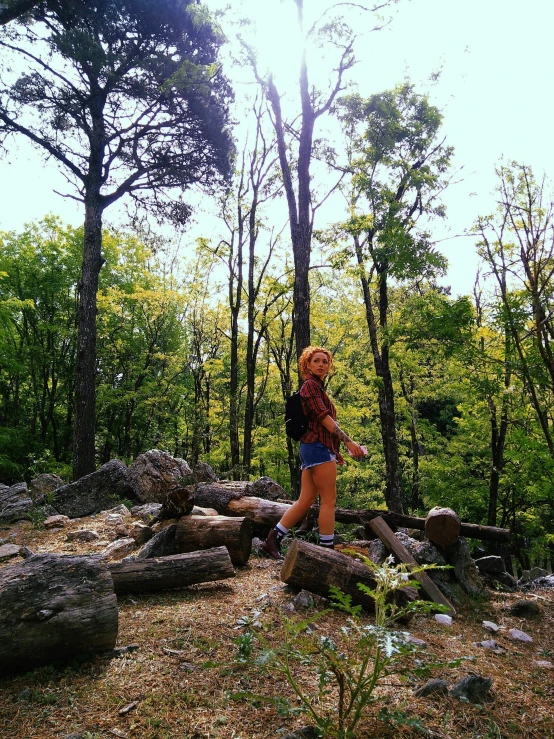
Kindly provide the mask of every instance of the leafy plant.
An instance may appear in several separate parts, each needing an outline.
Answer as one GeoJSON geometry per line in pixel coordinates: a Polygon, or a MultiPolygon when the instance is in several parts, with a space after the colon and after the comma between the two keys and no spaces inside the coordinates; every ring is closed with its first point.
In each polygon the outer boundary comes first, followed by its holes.
{"type": "MultiPolygon", "coordinates": [[[[419,587],[418,581],[413,581],[406,565],[394,566],[390,557],[382,566],[376,566],[364,557],[360,557],[374,569],[375,588],[371,589],[359,584],[360,589],[374,599],[376,611],[375,624],[364,624],[361,620],[361,606],[352,604],[352,598],[333,586],[330,590],[333,607],[343,611],[348,617],[338,641],[326,635],[319,635],[310,628],[315,620],[328,613],[329,608],[306,620],[283,619],[282,642],[276,647],[271,645],[265,635],[256,630],[255,636],[265,648],[257,662],[273,673],[277,672],[283,675],[298,698],[303,709],[312,719],[321,735],[338,739],[348,739],[356,736],[356,728],[366,707],[377,699],[374,694],[378,682],[393,671],[393,664],[399,657],[412,651],[413,647],[407,640],[407,633],[390,629],[391,624],[410,613],[425,613],[431,610],[443,610],[443,607],[421,601],[415,601],[406,606],[398,607],[390,595],[408,586],[419,587]],[[312,669],[311,688],[300,678],[298,667],[312,669]]],[[[430,569],[430,566],[420,566],[416,570],[430,569]]]]}
{"type": "Polygon", "coordinates": [[[235,660],[240,663],[246,663],[250,661],[254,645],[254,639],[251,631],[247,631],[232,639],[237,648],[237,652],[235,660]]]}

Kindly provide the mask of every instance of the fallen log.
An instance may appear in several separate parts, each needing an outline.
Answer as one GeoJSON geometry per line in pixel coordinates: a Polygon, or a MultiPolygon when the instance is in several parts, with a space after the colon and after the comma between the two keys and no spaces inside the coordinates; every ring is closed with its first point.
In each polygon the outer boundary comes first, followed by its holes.
{"type": "MultiPolygon", "coordinates": [[[[385,545],[394,555],[398,561],[417,567],[419,566],[416,560],[401,543],[387,524],[382,517],[377,517],[371,521],[369,525],[385,545]]],[[[420,584],[424,593],[432,600],[436,603],[447,607],[451,615],[453,616],[457,613],[449,600],[443,594],[437,586],[426,573],[425,571],[413,573],[413,576],[420,584]]]]}
{"type": "MultiPolygon", "coordinates": [[[[361,562],[339,552],[295,539],[289,548],[281,569],[280,577],[283,582],[298,588],[306,590],[329,598],[330,586],[336,586],[345,594],[350,595],[354,604],[360,604],[366,611],[374,612],[375,608],[373,599],[358,588],[358,583],[362,583],[373,589],[376,584],[371,569],[361,562]]],[[[402,606],[416,599],[417,595],[415,588],[409,587],[396,592],[394,596],[398,605],[402,606]]]]}
{"type": "Polygon", "coordinates": [[[460,533],[461,523],[459,516],[450,508],[437,506],[430,510],[425,521],[425,536],[432,542],[442,547],[446,547],[457,542],[460,533]]]}
{"type": "MultiPolygon", "coordinates": [[[[222,515],[249,517],[254,523],[270,526],[275,525],[290,506],[289,504],[241,494],[245,489],[244,484],[230,483],[225,485],[219,484],[205,484],[197,486],[196,499],[200,497],[201,505],[214,508],[222,515]]],[[[406,527],[424,531],[426,519],[378,509],[369,509],[359,510],[336,508],[336,520],[341,523],[365,525],[378,516],[382,517],[391,528],[406,527]]],[[[460,535],[469,538],[491,541],[506,542],[510,541],[510,529],[500,528],[460,522],[460,535]]],[[[317,519],[319,507],[314,505],[307,514],[317,519]]]]}
{"type": "Polygon", "coordinates": [[[118,630],[118,608],[111,575],[105,562],[98,556],[83,556],[40,554],[31,556],[21,563],[0,570],[0,672],[5,673],[29,669],[56,660],[63,660],[76,654],[104,652],[115,647],[118,630]]]}
{"type": "Polygon", "coordinates": [[[228,551],[224,545],[210,549],[158,558],[124,561],[108,565],[113,581],[113,587],[117,595],[136,593],[151,593],[180,588],[204,582],[221,580],[236,576],[228,551]]]}
{"type": "Polygon", "coordinates": [[[223,546],[228,549],[232,564],[236,566],[244,566],[248,561],[252,546],[252,524],[249,518],[243,517],[230,517],[217,515],[208,517],[202,516],[187,516],[180,519],[177,524],[175,539],[176,552],[183,553],[223,546]]]}

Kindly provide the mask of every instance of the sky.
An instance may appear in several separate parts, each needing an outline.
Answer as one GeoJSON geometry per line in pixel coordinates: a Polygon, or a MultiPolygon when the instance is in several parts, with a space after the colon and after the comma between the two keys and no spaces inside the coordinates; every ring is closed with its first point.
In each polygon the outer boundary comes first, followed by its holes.
{"type": "MultiPolygon", "coordinates": [[[[463,235],[478,216],[494,210],[495,168],[503,158],[531,165],[537,175],[554,176],[554,150],[551,145],[552,111],[552,53],[551,32],[554,27],[554,3],[549,0],[528,0],[525,4],[515,0],[402,0],[394,8],[390,24],[382,31],[364,35],[364,20],[360,26],[361,37],[356,52],[358,63],[351,74],[363,96],[387,89],[408,78],[444,113],[443,134],[455,150],[454,161],[457,182],[446,191],[447,220],[432,229],[438,246],[451,263],[443,284],[452,286],[453,295],[471,292],[478,264],[473,237],[463,235]],[[432,73],[441,70],[437,82],[429,81],[432,73]]],[[[55,212],[66,222],[76,226],[83,221],[82,207],[56,193],[69,191],[65,181],[53,162],[47,162],[22,140],[0,162],[0,230],[21,230],[25,223],[55,212]]],[[[257,41],[263,52],[263,60],[282,78],[284,87],[295,84],[294,19],[292,0],[243,0],[243,9],[258,26],[257,41]]],[[[204,228],[203,219],[212,216],[199,211],[184,244],[204,228]]],[[[316,63],[310,70],[317,85],[325,72],[316,63]]],[[[312,8],[321,8],[321,0],[305,0],[307,15],[312,8]]],[[[106,213],[108,222],[117,222],[122,213],[112,209],[106,213]]],[[[206,0],[212,10],[226,6],[226,0],[206,0]]],[[[236,95],[239,100],[246,87],[238,85],[236,95]]],[[[238,0],[232,4],[234,13],[241,9],[238,0]]]]}

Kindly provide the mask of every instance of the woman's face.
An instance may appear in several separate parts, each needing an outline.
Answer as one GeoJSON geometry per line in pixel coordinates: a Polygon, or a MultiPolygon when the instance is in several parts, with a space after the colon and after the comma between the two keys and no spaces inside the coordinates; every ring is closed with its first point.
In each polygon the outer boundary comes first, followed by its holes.
{"type": "Polygon", "coordinates": [[[329,372],[329,361],[327,355],[322,352],[315,352],[307,364],[308,370],[314,375],[323,380],[329,372]]]}

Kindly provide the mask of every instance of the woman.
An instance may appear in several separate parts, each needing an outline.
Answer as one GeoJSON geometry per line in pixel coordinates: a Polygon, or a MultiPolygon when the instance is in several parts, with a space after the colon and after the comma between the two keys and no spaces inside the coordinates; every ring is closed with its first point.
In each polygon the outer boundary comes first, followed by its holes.
{"type": "Polygon", "coordinates": [[[300,391],[303,409],[308,421],[307,430],[301,438],[299,451],[302,471],[300,496],[271,531],[260,547],[273,559],[283,559],[280,550],[280,543],[285,534],[304,517],[319,495],[320,500],[319,527],[321,546],[333,548],[335,516],[337,464],[343,465],[344,461],[339,451],[340,441],[344,442],[351,456],[357,458],[365,457],[365,450],[350,439],[337,423],[335,407],[324,389],[324,381],[332,366],[332,355],[327,349],[310,346],[303,351],[299,361],[300,374],[304,381],[300,391]]]}

